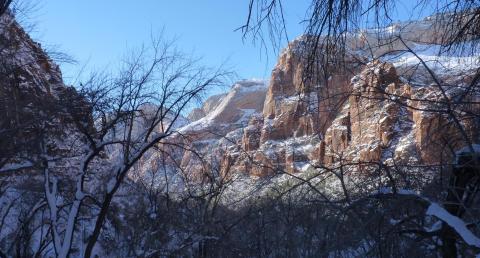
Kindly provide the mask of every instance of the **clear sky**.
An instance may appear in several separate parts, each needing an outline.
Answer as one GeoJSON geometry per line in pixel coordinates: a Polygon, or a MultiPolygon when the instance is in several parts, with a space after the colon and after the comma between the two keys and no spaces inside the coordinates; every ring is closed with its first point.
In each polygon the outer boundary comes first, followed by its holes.
{"type": "MultiPolygon", "coordinates": [[[[248,9],[248,0],[141,0],[134,1],[117,0],[30,0],[40,2],[32,20],[37,24],[33,37],[46,45],[56,45],[61,50],[72,56],[79,62],[75,65],[60,64],[67,83],[71,83],[84,65],[88,69],[108,69],[116,65],[128,48],[136,47],[149,40],[151,34],[164,29],[167,38],[177,37],[178,47],[188,53],[193,53],[198,57],[202,57],[205,65],[215,67],[225,62],[237,73],[238,79],[259,78],[268,78],[277,58],[277,54],[271,49],[266,56],[260,45],[254,45],[250,39],[243,41],[241,32],[234,30],[245,23],[248,9]]],[[[283,0],[288,33],[290,40],[302,34],[304,28],[301,23],[312,0],[283,0]]],[[[414,1],[401,2],[400,10],[414,1]]],[[[408,16],[402,11],[398,11],[400,18],[408,16]]]]}
{"type": "MultiPolygon", "coordinates": [[[[202,58],[203,64],[214,67],[226,62],[228,66],[237,73],[238,79],[255,78],[268,78],[277,57],[273,50],[268,53],[269,58],[258,44],[254,45],[251,40],[243,41],[241,32],[234,30],[245,23],[247,15],[248,1],[244,0],[141,0],[137,1],[115,0],[49,0],[41,2],[33,20],[38,23],[33,37],[47,45],[56,45],[61,50],[73,56],[78,62],[76,66],[61,64],[66,82],[71,82],[80,69],[86,64],[88,69],[102,69],[117,63],[127,48],[138,46],[149,40],[152,31],[156,33],[164,29],[167,38],[177,38],[178,46],[184,51],[202,58]]],[[[293,38],[301,34],[304,29],[300,23],[308,6],[309,0],[286,1],[288,34],[293,38]]]]}

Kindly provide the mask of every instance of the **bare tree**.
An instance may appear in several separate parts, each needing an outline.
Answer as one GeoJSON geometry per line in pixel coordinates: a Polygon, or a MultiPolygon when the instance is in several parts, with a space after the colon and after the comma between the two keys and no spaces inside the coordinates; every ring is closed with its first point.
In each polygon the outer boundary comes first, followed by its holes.
{"type": "Polygon", "coordinates": [[[10,5],[12,2],[12,0],[4,0],[0,1],[0,16],[4,14],[8,9],[10,5]]]}
{"type": "MultiPolygon", "coordinates": [[[[80,91],[93,112],[93,117],[89,120],[84,117],[74,117],[75,124],[87,146],[78,166],[72,200],[68,210],[65,225],[60,224],[61,214],[57,204],[59,196],[58,179],[49,172],[48,159],[45,157],[44,170],[46,199],[49,207],[51,231],[55,252],[58,257],[67,257],[71,250],[81,209],[87,199],[92,199],[98,208],[93,211],[94,227],[89,230],[84,256],[91,257],[95,245],[100,235],[115,195],[127,178],[128,174],[144,155],[155,147],[168,144],[169,140],[177,134],[176,129],[185,109],[208,88],[220,84],[226,73],[220,70],[215,70],[199,67],[197,63],[175,49],[173,43],[154,39],[150,48],[144,47],[126,57],[122,70],[114,78],[104,77],[98,80],[93,77],[89,82],[85,83],[80,91]],[[99,187],[104,190],[98,191],[87,184],[94,177],[103,178],[99,187]]],[[[76,109],[75,105],[69,108],[76,109]]]]}
{"type": "MultiPolygon", "coordinates": [[[[343,196],[341,200],[331,198],[320,190],[319,195],[323,201],[348,211],[352,211],[350,218],[360,217],[364,210],[357,204],[363,200],[373,197],[367,192],[361,193],[362,188],[367,188],[369,184],[382,184],[381,177],[387,177],[387,186],[390,190],[375,196],[403,199],[405,194],[412,198],[418,210],[427,210],[426,214],[421,213],[410,218],[405,217],[397,226],[409,228],[399,230],[400,234],[413,234],[422,239],[442,238],[442,243],[437,250],[445,257],[455,257],[459,252],[458,246],[466,244],[471,252],[478,249],[478,243],[470,242],[464,238],[463,231],[470,232],[465,228],[456,228],[448,218],[458,219],[474,228],[473,232],[478,232],[473,218],[476,210],[472,205],[478,202],[477,192],[479,167],[474,143],[478,142],[478,137],[470,133],[467,128],[469,121],[478,119],[477,99],[478,93],[478,70],[468,71],[458,75],[458,81],[466,82],[458,94],[451,95],[451,88],[456,86],[442,79],[432,67],[439,64],[426,61],[400,36],[386,38],[381,28],[390,25],[397,1],[332,1],[314,0],[307,13],[307,28],[305,32],[303,49],[307,68],[303,75],[305,83],[320,84],[324,87],[332,87],[325,79],[339,70],[351,68],[351,35],[370,26],[377,28],[370,33],[376,34],[377,42],[371,42],[370,50],[396,44],[401,46],[401,51],[392,52],[388,51],[381,56],[372,53],[370,60],[357,60],[361,65],[381,58],[385,55],[408,52],[418,60],[418,64],[404,73],[404,78],[413,78],[412,73],[418,75],[420,70],[426,80],[431,83],[440,97],[434,100],[426,98],[409,99],[410,103],[420,103],[420,105],[407,105],[405,97],[379,89],[383,96],[370,96],[366,94],[353,95],[362,98],[370,98],[379,102],[386,101],[402,106],[431,113],[444,122],[431,125],[432,138],[430,144],[435,145],[442,159],[435,165],[424,163],[422,171],[429,169],[440,172],[435,176],[450,183],[431,186],[437,190],[433,195],[445,205],[439,205],[424,196],[403,190],[409,187],[400,181],[411,182],[419,179],[403,171],[416,171],[416,165],[412,163],[403,164],[367,163],[354,162],[338,152],[332,161],[336,166],[323,165],[317,168],[321,171],[313,177],[336,177],[341,187],[343,196]],[[428,216],[436,216],[442,223],[441,229],[428,232],[421,227],[428,216]],[[351,179],[359,168],[365,173],[369,173],[370,177],[365,179],[366,184],[351,186],[345,183],[351,179]],[[458,158],[458,146],[465,146],[464,158],[458,158]],[[436,208],[440,210],[448,217],[441,217],[431,211],[436,208]],[[441,139],[435,139],[436,135],[450,135],[441,139]],[[460,165],[451,160],[456,158],[462,161],[460,165]],[[447,179],[442,179],[443,171],[447,171],[447,179]],[[442,197],[441,192],[446,192],[447,196],[442,197]]],[[[452,1],[417,1],[417,8],[433,6],[435,25],[441,27],[437,41],[442,46],[441,51],[452,51],[467,52],[474,55],[478,50],[479,2],[450,0],[452,1]]],[[[267,42],[269,37],[274,46],[287,33],[277,28],[284,28],[283,7],[281,1],[257,1],[250,1],[246,24],[241,27],[244,35],[267,42]]],[[[318,187],[300,178],[299,184],[307,185],[318,192],[318,187]]],[[[380,223],[379,217],[371,223],[380,223]]],[[[408,80],[413,86],[417,82],[408,80]]],[[[352,93],[344,93],[350,97],[352,93]]]]}

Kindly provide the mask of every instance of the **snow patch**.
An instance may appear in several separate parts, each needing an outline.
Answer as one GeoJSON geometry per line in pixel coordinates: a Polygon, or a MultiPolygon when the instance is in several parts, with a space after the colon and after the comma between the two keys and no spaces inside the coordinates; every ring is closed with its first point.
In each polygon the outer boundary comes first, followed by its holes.
{"type": "Polygon", "coordinates": [[[480,247],[480,239],[471,232],[466,226],[463,220],[451,214],[439,205],[435,203],[431,203],[426,213],[426,214],[434,216],[438,218],[446,223],[451,227],[455,229],[455,230],[462,238],[466,243],[472,246],[480,247]]]}
{"type": "Polygon", "coordinates": [[[415,43],[412,49],[415,54],[408,52],[404,52],[400,54],[389,54],[381,59],[385,61],[392,62],[395,67],[408,67],[421,65],[421,58],[430,69],[438,73],[458,72],[462,72],[480,67],[480,53],[474,53],[470,56],[466,55],[459,55],[455,53],[450,53],[442,52],[442,48],[441,45],[433,44],[419,44],[415,43]]]}
{"type": "MultiPolygon", "coordinates": [[[[199,130],[207,128],[215,123],[215,121],[234,101],[234,99],[243,98],[245,94],[251,94],[257,92],[264,94],[268,88],[263,80],[252,79],[254,80],[246,80],[240,81],[233,85],[231,91],[221,99],[220,103],[215,107],[213,111],[207,114],[206,116],[179,129],[179,131],[183,133],[191,131],[199,130]]],[[[253,114],[256,111],[252,109],[241,109],[243,112],[242,116],[238,122],[242,122],[253,114]]]]}

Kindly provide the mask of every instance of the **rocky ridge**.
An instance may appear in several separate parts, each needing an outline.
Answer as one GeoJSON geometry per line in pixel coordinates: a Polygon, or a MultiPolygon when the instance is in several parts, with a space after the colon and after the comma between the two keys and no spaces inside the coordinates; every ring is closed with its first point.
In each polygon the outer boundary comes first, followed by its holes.
{"type": "MultiPolygon", "coordinates": [[[[460,96],[478,99],[478,92],[471,92],[463,96],[474,70],[479,67],[479,59],[473,55],[443,54],[438,44],[441,37],[440,28],[435,27],[431,16],[422,21],[393,25],[380,32],[369,30],[362,31],[350,39],[352,52],[360,60],[365,60],[366,64],[351,65],[349,72],[336,72],[321,84],[307,83],[302,76],[305,66],[302,57],[302,37],[294,41],[281,53],[277,64],[273,70],[263,104],[257,100],[248,122],[239,127],[225,126],[235,120],[212,120],[208,128],[196,129],[198,121],[186,126],[192,135],[202,135],[191,142],[204,143],[198,150],[214,149],[223,174],[238,173],[261,177],[278,173],[295,173],[305,171],[312,167],[320,167],[342,162],[376,163],[380,162],[412,164],[439,164],[443,159],[452,160],[452,150],[438,150],[439,146],[450,145],[454,152],[465,146],[465,140],[447,113],[437,110],[447,110],[453,99],[460,96]],[[417,58],[408,49],[416,51],[436,75],[440,85],[433,80],[417,58]],[[216,138],[204,136],[211,128],[215,128],[216,138]],[[364,48],[373,46],[374,62],[364,48]],[[405,45],[391,39],[399,35],[403,36],[405,45]],[[443,96],[441,91],[446,91],[449,96],[443,96]],[[436,104],[437,112],[431,111],[436,104]],[[385,45],[385,41],[392,42],[385,45]]],[[[456,115],[465,131],[475,144],[478,140],[478,120],[462,110],[479,111],[478,103],[465,106],[457,106],[456,115]]],[[[194,110],[190,117],[204,116],[209,117],[218,115],[218,104],[227,95],[217,95],[208,100],[202,109],[194,110]]],[[[188,152],[183,157],[183,164],[188,163],[189,157],[188,152]]],[[[239,118],[240,114],[229,113],[229,117],[235,116],[239,118]]]]}
{"type": "Polygon", "coordinates": [[[3,151],[0,160],[5,165],[3,169],[8,169],[9,165],[17,166],[19,162],[28,164],[42,153],[50,155],[72,155],[72,136],[76,133],[74,128],[81,127],[88,129],[92,128],[91,110],[85,99],[81,97],[73,87],[69,87],[64,84],[59,66],[50,58],[39,43],[34,42],[10,14],[6,13],[0,17],[0,73],[4,79],[0,84],[0,107],[2,114],[0,120],[3,136],[0,141],[0,145],[3,151]],[[22,157],[29,157],[30,161],[24,161],[22,157]],[[17,150],[22,150],[21,154],[17,150]]]}

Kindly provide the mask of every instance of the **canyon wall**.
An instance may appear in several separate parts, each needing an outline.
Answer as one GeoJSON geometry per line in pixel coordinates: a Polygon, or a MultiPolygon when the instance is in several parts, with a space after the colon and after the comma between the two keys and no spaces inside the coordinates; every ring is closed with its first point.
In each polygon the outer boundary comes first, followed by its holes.
{"type": "MultiPolygon", "coordinates": [[[[303,36],[293,41],[282,51],[272,72],[268,87],[264,94],[264,103],[256,101],[255,112],[250,113],[250,119],[234,130],[223,124],[219,141],[206,145],[208,150],[215,149],[220,171],[225,175],[239,173],[262,177],[279,173],[296,173],[306,171],[313,167],[322,168],[341,163],[374,164],[444,164],[453,160],[456,151],[468,145],[478,143],[478,119],[473,114],[479,110],[478,102],[469,100],[478,98],[478,92],[469,92],[468,86],[478,65],[478,58],[474,56],[441,55],[439,43],[441,35],[439,29],[432,27],[432,17],[419,22],[394,25],[383,34],[365,31],[348,40],[354,50],[345,57],[352,61],[341,69],[332,70],[328,78],[306,79],[305,72],[309,59],[304,55],[303,36]],[[398,35],[404,36],[406,45],[397,42],[385,45],[381,43],[398,35]],[[458,97],[471,104],[458,105],[458,97]],[[372,52],[379,58],[368,57],[372,52]],[[409,49],[418,52],[418,58],[409,49]],[[419,58],[427,60],[424,65],[419,58]],[[365,45],[372,47],[366,51],[365,45]]],[[[214,102],[226,97],[220,95],[208,100],[202,109],[194,110],[190,117],[207,116],[217,113],[214,102]]],[[[196,130],[202,135],[211,129],[196,130]]],[[[210,137],[203,136],[198,139],[205,140],[210,137]]]]}

